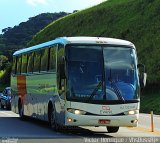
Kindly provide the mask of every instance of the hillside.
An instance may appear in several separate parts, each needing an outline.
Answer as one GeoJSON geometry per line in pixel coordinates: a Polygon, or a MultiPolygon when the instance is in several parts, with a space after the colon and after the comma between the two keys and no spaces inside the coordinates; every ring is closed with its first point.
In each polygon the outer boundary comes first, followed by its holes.
{"type": "Polygon", "coordinates": [[[17,49],[20,49],[26,47],[28,42],[32,39],[34,35],[50,23],[70,13],[60,12],[58,13],[43,13],[33,17],[29,18],[29,20],[25,22],[21,22],[19,25],[12,27],[14,28],[9,27],[2,30],[3,34],[0,34],[0,59],[1,63],[0,68],[0,89],[2,89],[6,86],[9,86],[10,84],[10,78],[12,55],[17,49]],[[4,74],[1,74],[2,73],[4,74]]]}
{"type": "Polygon", "coordinates": [[[159,29],[160,21],[160,17],[159,13],[160,7],[160,0],[109,0],[98,5],[88,9],[69,15],[54,22],[49,25],[44,29],[37,34],[32,40],[29,45],[33,45],[53,39],[57,37],[68,36],[99,36],[119,38],[128,40],[132,42],[136,45],[138,53],[139,62],[144,63],[146,67],[148,75],[148,83],[155,84],[159,87],[160,73],[160,64],[159,59],[160,47],[159,49],[160,41],[160,27],[159,29]]]}
{"type": "Polygon", "coordinates": [[[46,26],[52,22],[68,14],[69,13],[62,12],[58,12],[60,13],[43,13],[33,17],[29,18],[29,20],[25,22],[21,22],[19,25],[12,27],[14,28],[9,27],[2,30],[3,34],[1,35],[0,36],[0,53],[6,55],[11,61],[11,56],[14,51],[16,50],[27,46],[26,44],[32,39],[34,35],[46,26]]]}

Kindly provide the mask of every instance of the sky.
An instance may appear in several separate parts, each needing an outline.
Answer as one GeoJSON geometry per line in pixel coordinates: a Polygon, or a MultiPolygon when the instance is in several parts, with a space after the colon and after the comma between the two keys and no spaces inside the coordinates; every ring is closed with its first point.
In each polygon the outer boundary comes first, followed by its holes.
{"type": "Polygon", "coordinates": [[[51,13],[64,11],[65,12],[72,12],[75,10],[82,10],[98,4],[106,0],[0,0],[0,33],[2,33],[2,31],[1,30],[8,27],[13,27],[20,24],[21,22],[25,22],[26,21],[31,17],[33,17],[39,14],[48,12],[51,13]]]}

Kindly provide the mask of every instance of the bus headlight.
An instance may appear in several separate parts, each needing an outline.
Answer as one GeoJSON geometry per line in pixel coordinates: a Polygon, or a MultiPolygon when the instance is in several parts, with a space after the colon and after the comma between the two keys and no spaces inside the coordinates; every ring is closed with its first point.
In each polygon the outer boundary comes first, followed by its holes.
{"type": "Polygon", "coordinates": [[[86,113],[86,112],[78,109],[74,109],[70,108],[66,110],[68,111],[68,112],[79,115],[85,115],[86,113]]]}
{"type": "Polygon", "coordinates": [[[139,110],[132,110],[124,112],[125,115],[132,115],[140,113],[139,112],[139,110]]]}
{"type": "Polygon", "coordinates": [[[76,114],[80,114],[80,110],[75,110],[74,113],[76,114]]]}

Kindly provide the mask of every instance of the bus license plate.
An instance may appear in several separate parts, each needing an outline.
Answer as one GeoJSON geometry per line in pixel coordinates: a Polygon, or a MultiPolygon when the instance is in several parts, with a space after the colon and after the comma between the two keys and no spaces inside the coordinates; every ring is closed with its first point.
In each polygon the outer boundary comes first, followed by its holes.
{"type": "Polygon", "coordinates": [[[106,119],[99,119],[99,123],[102,124],[109,124],[110,122],[110,120],[106,119]]]}

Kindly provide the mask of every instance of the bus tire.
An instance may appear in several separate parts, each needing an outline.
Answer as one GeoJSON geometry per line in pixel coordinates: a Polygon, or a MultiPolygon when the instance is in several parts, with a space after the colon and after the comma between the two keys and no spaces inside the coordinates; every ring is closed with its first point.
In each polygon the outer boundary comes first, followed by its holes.
{"type": "Polygon", "coordinates": [[[118,126],[116,127],[107,126],[106,128],[107,128],[108,133],[114,133],[118,132],[119,128],[118,126]]]}
{"type": "Polygon", "coordinates": [[[24,112],[24,108],[22,104],[21,100],[19,100],[18,105],[18,112],[21,120],[25,120],[24,112]]]}
{"type": "Polygon", "coordinates": [[[49,110],[49,122],[50,126],[53,130],[58,131],[59,130],[59,126],[56,121],[56,115],[55,108],[52,106],[49,110]]]}
{"type": "Polygon", "coordinates": [[[3,106],[0,99],[0,108],[3,109],[4,109],[4,104],[3,106]]]}
{"type": "Polygon", "coordinates": [[[11,108],[8,104],[6,107],[7,110],[11,110],[11,108]]]}

